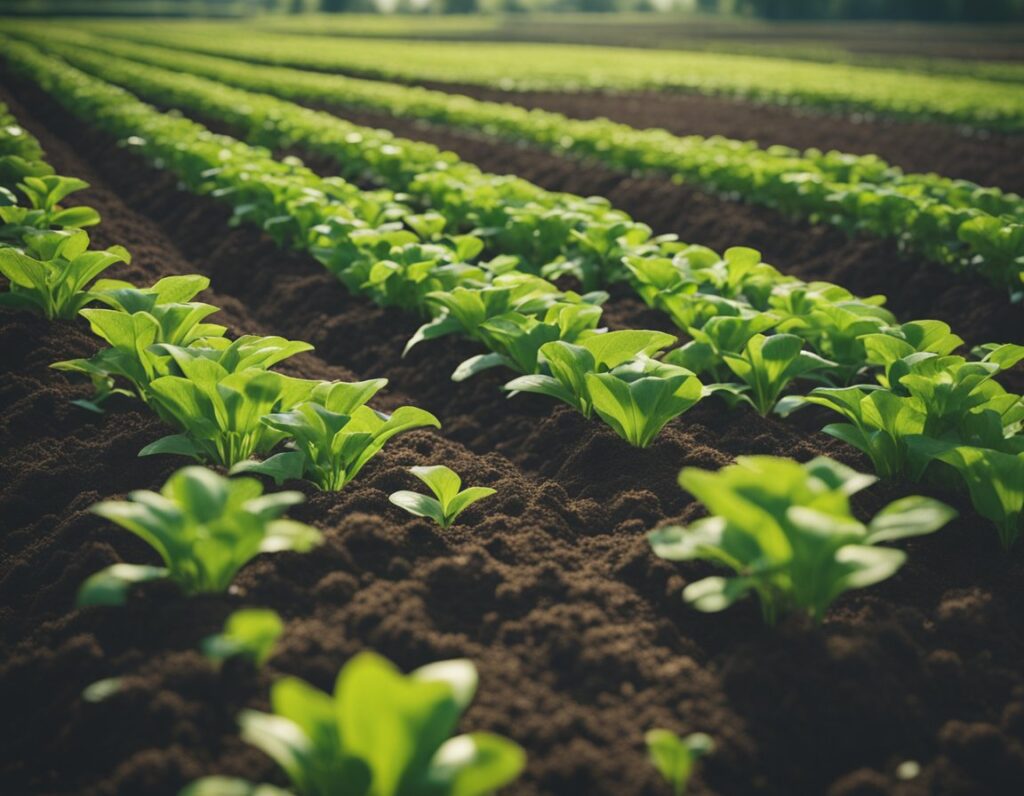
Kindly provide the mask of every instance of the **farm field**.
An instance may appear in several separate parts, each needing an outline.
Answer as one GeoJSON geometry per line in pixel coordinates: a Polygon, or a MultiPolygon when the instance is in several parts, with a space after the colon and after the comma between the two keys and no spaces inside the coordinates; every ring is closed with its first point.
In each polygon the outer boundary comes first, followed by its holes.
{"type": "Polygon", "coordinates": [[[955,47],[941,37],[898,55],[865,45],[870,25],[829,39],[823,28],[707,28],[702,35],[728,44],[707,52],[672,38],[699,38],[681,22],[658,47],[633,47],[640,14],[606,37],[552,24],[433,18],[422,30],[396,18],[260,18],[252,21],[0,20],[0,328],[4,353],[0,431],[0,690],[8,715],[0,745],[0,793],[237,796],[471,796],[487,794],[1018,794],[1024,786],[1024,436],[1024,99],[1013,66],[1014,30],[967,29],[955,47]]]}

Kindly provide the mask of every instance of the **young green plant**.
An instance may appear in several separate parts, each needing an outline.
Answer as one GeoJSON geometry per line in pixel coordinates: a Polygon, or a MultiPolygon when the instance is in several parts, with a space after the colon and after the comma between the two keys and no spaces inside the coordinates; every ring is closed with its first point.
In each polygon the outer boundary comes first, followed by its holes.
{"type": "Polygon", "coordinates": [[[935,532],[957,514],[939,501],[917,496],[900,499],[884,507],[866,526],[853,517],[848,498],[876,481],[875,477],[856,472],[823,456],[804,464],[773,456],[739,457],[735,463],[715,472],[686,467],[679,476],[680,484],[706,505],[713,515],[687,527],[671,526],[650,532],[649,539],[657,556],[671,560],[708,560],[733,570],[734,577],[709,577],[686,586],[682,596],[699,610],[713,612],[725,609],[752,591],[759,597],[764,618],[770,624],[788,613],[806,614],[819,623],[831,603],[845,591],[867,587],[890,577],[904,564],[906,554],[878,543],[935,532]]]}
{"type": "Polygon", "coordinates": [[[285,551],[306,552],[321,542],[321,534],[313,527],[280,517],[289,507],[305,500],[300,492],[282,492],[264,495],[262,485],[254,478],[229,479],[203,467],[190,466],[173,473],[158,493],[143,490],[132,492],[128,501],[104,501],[92,507],[92,512],[121,526],[150,545],[161,558],[164,566],[116,564],[88,577],[78,593],[78,606],[123,604],[129,588],[139,582],[160,579],[172,580],[185,595],[226,591],[241,568],[258,554],[285,551]]]}
{"type": "Polygon", "coordinates": [[[320,691],[294,676],[276,681],[270,692],[271,714],[247,710],[240,717],[243,739],[262,750],[282,768],[293,790],[283,791],[234,779],[216,776],[196,781],[184,789],[179,796],[223,796],[228,793],[252,796],[293,792],[299,796],[486,796],[518,778],[526,758],[521,748],[509,739],[481,731],[449,737],[476,692],[477,670],[468,660],[451,660],[429,664],[405,676],[387,660],[372,652],[362,652],[348,662],[338,674],[333,695],[320,691]]]}
{"type": "Polygon", "coordinates": [[[239,658],[247,660],[257,667],[261,667],[270,657],[278,640],[284,630],[284,625],[280,617],[275,611],[267,609],[241,609],[229,615],[221,632],[204,638],[201,643],[202,652],[208,658],[215,661],[224,661],[231,658],[239,658]]]}
{"type": "Polygon", "coordinates": [[[231,471],[257,473],[271,477],[279,484],[286,480],[303,478],[326,490],[339,490],[349,483],[392,437],[409,430],[422,427],[440,428],[440,423],[430,412],[411,406],[399,407],[391,416],[372,409],[364,404],[388,382],[385,378],[351,383],[322,383],[311,390],[309,399],[288,412],[267,414],[262,420],[264,426],[287,441],[292,449],[275,454],[263,461],[240,461],[231,471]]]}
{"type": "Polygon", "coordinates": [[[42,314],[49,319],[71,319],[95,297],[86,287],[104,271],[118,262],[130,262],[130,255],[123,247],[115,246],[105,250],[89,250],[90,239],[87,233],[80,229],[54,231],[37,231],[27,234],[24,251],[13,247],[0,247],[0,273],[8,279],[10,284],[8,291],[0,293],[0,306],[31,309],[42,314]]]}
{"type": "Polygon", "coordinates": [[[698,759],[714,750],[714,743],[709,736],[703,733],[692,733],[684,738],[669,730],[663,729],[653,729],[644,734],[651,762],[672,788],[674,796],[683,796],[698,759]]]}
{"type": "Polygon", "coordinates": [[[462,481],[459,475],[444,465],[411,467],[409,471],[429,487],[435,496],[434,498],[416,492],[405,490],[397,491],[389,496],[390,502],[411,514],[432,519],[443,528],[449,528],[463,511],[474,503],[496,493],[495,489],[487,487],[472,487],[462,490],[462,481]]]}

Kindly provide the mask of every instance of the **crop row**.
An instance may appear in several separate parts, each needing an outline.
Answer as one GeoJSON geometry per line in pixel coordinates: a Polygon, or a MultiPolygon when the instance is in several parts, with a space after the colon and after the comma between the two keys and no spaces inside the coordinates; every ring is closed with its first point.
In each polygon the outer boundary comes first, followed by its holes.
{"type": "Polygon", "coordinates": [[[504,89],[605,90],[665,89],[749,98],[774,103],[942,120],[979,127],[1018,130],[1024,126],[1024,106],[1015,85],[968,78],[908,74],[901,70],[814,63],[743,55],[663,51],[593,46],[460,42],[456,48],[449,43],[392,39],[337,39],[246,30],[243,34],[214,23],[162,24],[158,32],[142,23],[84,23],[100,34],[136,38],[153,44],[235,54],[248,60],[299,66],[391,79],[493,85],[504,89]]]}
{"type": "Polygon", "coordinates": [[[597,158],[623,169],[656,170],[718,194],[771,207],[782,212],[838,226],[852,234],[861,232],[897,240],[902,247],[950,268],[974,274],[1008,290],[1015,300],[1024,296],[1024,204],[1017,195],[933,174],[906,174],[877,157],[811,150],[803,152],[777,145],[762,150],[754,143],[721,138],[679,137],[662,130],[640,130],[604,119],[578,121],[559,114],[419,88],[254,64],[160,47],[99,38],[67,29],[48,28],[42,34],[37,27],[34,38],[70,58],[99,51],[170,69],[195,73],[231,85],[303,101],[352,106],[476,130],[514,140],[524,140],[553,150],[597,158]]]}
{"type": "MultiPolygon", "coordinates": [[[[225,327],[205,322],[217,307],[192,300],[210,281],[199,274],[164,277],[147,289],[98,276],[111,265],[130,259],[123,247],[92,251],[85,228],[101,222],[95,210],[84,206],[61,208],[61,201],[88,185],[79,179],[56,175],[43,160],[38,142],[17,125],[6,108],[0,108],[0,270],[10,283],[0,297],[5,305],[34,310],[56,320],[82,316],[107,346],[89,360],[55,363],[57,369],[87,369],[107,388],[139,399],[179,432],[142,450],[141,454],[178,453],[227,467],[290,439],[295,454],[323,488],[340,489],[396,433],[421,425],[439,425],[428,412],[404,406],[388,417],[364,405],[386,382],[314,382],[280,375],[269,368],[312,346],[279,338],[244,335],[230,342],[225,327]]],[[[365,652],[343,666],[332,697],[293,677],[278,680],[271,690],[272,715],[247,710],[238,718],[243,737],[279,763],[301,794],[336,793],[340,782],[353,793],[395,794],[436,793],[485,794],[518,777],[526,757],[516,743],[486,732],[448,738],[476,691],[476,670],[468,660],[441,661],[404,676],[384,658],[365,652]]],[[[241,568],[260,553],[309,552],[323,540],[319,530],[281,515],[305,497],[294,490],[267,494],[255,478],[225,478],[207,467],[189,466],[172,474],[160,492],[134,491],[127,501],[102,501],[90,510],[148,542],[164,566],[115,564],[89,577],[79,590],[78,607],[122,604],[131,585],[158,579],[171,580],[185,596],[226,591],[241,568]]],[[[223,634],[203,643],[209,657],[267,657],[282,625],[274,612],[246,609],[230,616],[223,634]]],[[[195,782],[182,792],[194,796],[233,793],[287,793],[277,788],[214,777],[195,782]]],[[[462,507],[493,492],[459,491],[462,482],[448,468],[413,468],[462,507]]],[[[99,700],[117,688],[117,680],[103,680],[86,690],[87,699],[99,700]]],[[[397,503],[416,493],[396,493],[397,503]]]]}
{"type": "MultiPolygon", "coordinates": [[[[788,412],[805,403],[823,404],[849,421],[825,429],[870,454],[881,476],[939,479],[948,488],[966,482],[977,510],[996,523],[1007,546],[1017,538],[1021,519],[1020,467],[1024,467],[1020,434],[1024,400],[1003,390],[992,378],[1020,361],[1024,347],[998,344],[976,350],[977,362],[951,354],[963,342],[943,324],[931,320],[895,325],[872,303],[860,302],[831,285],[810,285],[783,278],[748,250],[730,250],[724,259],[705,249],[662,243],[654,249],[618,227],[616,245],[604,250],[610,258],[623,257],[650,303],[701,317],[686,327],[694,340],[659,360],[649,356],[673,342],[660,332],[630,331],[598,336],[599,297],[562,292],[532,274],[526,283],[503,253],[481,267],[464,263],[466,252],[480,252],[480,239],[459,235],[445,243],[440,236],[446,218],[384,209],[379,192],[371,203],[372,216],[365,215],[367,196],[334,178],[328,183],[296,165],[293,175],[258,178],[267,193],[253,194],[254,176],[290,167],[232,140],[231,146],[247,159],[231,184],[225,141],[219,137],[205,160],[182,166],[181,126],[193,124],[177,117],[168,118],[137,102],[129,124],[140,124],[144,115],[149,128],[179,125],[169,141],[156,145],[151,133],[142,144],[166,162],[179,161],[177,173],[201,192],[214,192],[240,207],[242,217],[263,222],[274,235],[291,229],[291,241],[310,250],[350,287],[380,302],[427,310],[435,314],[410,344],[459,330],[489,347],[491,352],[468,360],[454,378],[501,364],[525,374],[507,385],[512,390],[532,390],[566,401],[585,414],[596,413],[631,444],[646,445],[664,424],[711,391],[731,401],[746,400],[764,413],[774,407],[783,390],[798,375],[849,382],[872,371],[876,384],[816,388],[808,397],[787,396],[778,407],[788,412]],[[408,229],[382,243],[380,233],[361,230],[354,237],[350,221],[339,225],[327,194],[344,186],[350,202],[359,198],[364,216],[377,223],[403,218],[408,229]],[[437,258],[433,263],[422,258],[422,245],[409,238],[425,231],[440,239],[430,244],[437,258]],[[836,351],[833,360],[801,349],[800,334],[820,350],[836,351]],[[694,371],[720,380],[702,387],[694,371]],[[641,257],[622,249],[639,241],[641,257]],[[537,305],[535,290],[542,284],[545,298],[537,305]],[[368,243],[361,260],[353,248],[368,243]],[[679,246],[673,260],[662,249],[679,246]]],[[[94,82],[98,92],[80,112],[101,121],[104,107],[122,117],[128,104],[115,88],[94,82]]],[[[466,217],[464,185],[438,169],[425,176],[435,184],[433,195],[463,203],[454,205],[466,217]]],[[[524,239],[523,218],[503,204],[507,226],[496,228],[476,218],[478,229],[516,232],[512,239],[497,236],[498,250],[524,239]]],[[[51,75],[78,75],[76,103],[83,101],[80,72],[31,54],[27,46],[24,64],[36,63],[51,75]]],[[[404,148],[384,145],[367,153],[384,154],[392,171],[400,169],[404,148]]],[[[545,233],[552,210],[566,218],[563,207],[550,208],[538,224],[536,215],[527,219],[545,233]]],[[[563,242],[580,238],[573,228],[564,233],[563,242]]],[[[360,149],[362,136],[348,140],[350,148],[360,149]]]]}
{"type": "MultiPolygon", "coordinates": [[[[595,378],[615,384],[604,374],[645,354],[639,374],[671,376],[679,413],[702,395],[700,385],[687,371],[726,367],[724,345],[744,359],[757,359],[767,331],[784,324],[795,331],[772,335],[769,348],[787,356],[790,364],[769,383],[730,384],[730,395],[747,396],[763,414],[771,410],[782,389],[796,377],[812,370],[831,370],[832,377],[845,382],[862,363],[862,354],[852,363],[844,349],[856,344],[842,327],[859,318],[879,329],[894,322],[877,299],[863,302],[833,285],[810,285],[782,276],[751,250],[732,249],[723,257],[707,249],[651,238],[650,229],[605,205],[569,195],[552,195],[520,180],[484,174],[429,145],[407,142],[269,97],[262,106],[259,96],[153,68],[146,70],[106,57],[87,63],[106,76],[114,75],[170,104],[191,103],[203,112],[217,108],[270,143],[317,141],[318,149],[335,153],[353,174],[370,174],[403,192],[402,201],[419,200],[418,213],[385,192],[366,193],[337,178],[323,180],[305,168],[289,168],[262,151],[232,142],[244,162],[245,195],[233,187],[223,165],[214,176],[191,164],[177,173],[200,191],[216,190],[241,208],[242,217],[267,220],[269,232],[313,253],[354,292],[368,294],[375,302],[435,316],[410,342],[409,347],[457,331],[480,341],[491,353],[466,361],[453,376],[461,381],[486,367],[504,365],[527,375],[537,374],[543,345],[557,343],[585,343],[599,325],[604,292],[580,294],[560,290],[542,276],[575,276],[587,288],[598,288],[628,273],[619,261],[625,258],[640,295],[694,335],[707,330],[703,344],[675,352],[668,364],[656,364],[648,357],[676,342],[670,334],[637,331],[600,338],[621,341],[615,351],[593,351],[595,378]],[[404,223],[402,234],[386,227],[388,250],[377,237],[362,233],[354,240],[348,227],[331,220],[334,196],[346,200],[358,220],[367,224],[404,223]],[[798,319],[811,304],[841,314],[804,333],[798,319]],[[250,196],[254,158],[267,163],[259,178],[269,192],[264,210],[250,196]],[[364,254],[338,247],[333,237],[347,236],[364,254]],[[677,252],[686,256],[677,263],[668,258],[677,252]],[[425,260],[425,242],[434,261],[425,260]],[[802,349],[813,344],[821,354],[802,349]],[[290,199],[299,194],[301,209],[290,199]]],[[[673,414],[651,418],[648,428],[625,428],[608,416],[623,414],[611,404],[597,412],[634,444],[646,444],[673,414]]],[[[590,395],[574,395],[571,403],[589,416],[592,402],[590,395]]],[[[222,147],[210,149],[205,163],[212,168],[223,161],[222,147]]],[[[737,377],[750,373],[736,360],[737,377]]],[[[122,124],[118,134],[129,135],[130,126],[122,124]]]]}

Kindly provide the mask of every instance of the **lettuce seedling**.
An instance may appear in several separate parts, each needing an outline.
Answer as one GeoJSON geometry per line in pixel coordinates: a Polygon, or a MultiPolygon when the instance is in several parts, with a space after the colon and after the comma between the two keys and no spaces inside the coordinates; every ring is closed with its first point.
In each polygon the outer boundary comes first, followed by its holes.
{"type": "Polygon", "coordinates": [[[881,510],[866,527],[852,516],[848,497],[877,481],[822,456],[803,465],[785,458],[757,456],[741,458],[716,473],[688,467],[680,473],[680,484],[704,503],[713,515],[687,527],[669,526],[648,534],[656,555],[674,561],[698,559],[712,561],[736,571],[734,577],[711,577],[689,584],[682,596],[700,611],[721,611],[753,590],[758,595],[765,620],[770,624],[786,613],[805,613],[820,623],[829,605],[845,591],[870,586],[893,575],[907,559],[903,551],[877,546],[880,542],[931,533],[948,523],[957,513],[938,501],[918,496],[899,499],[881,510]]]}
{"type": "Polygon", "coordinates": [[[283,622],[275,611],[267,609],[241,609],[231,614],[227,619],[222,632],[203,639],[201,646],[204,655],[214,661],[222,661],[236,657],[246,659],[259,668],[268,660],[284,628],[283,622]]]}
{"type": "Polygon", "coordinates": [[[652,763],[673,789],[674,796],[683,796],[696,763],[699,758],[713,751],[714,747],[712,739],[704,733],[692,733],[684,738],[669,730],[655,729],[645,733],[645,740],[652,763]]]}
{"type": "Polygon", "coordinates": [[[1014,453],[955,444],[917,436],[908,440],[911,450],[924,459],[941,462],[953,469],[968,489],[973,507],[981,516],[995,524],[1002,546],[1008,550],[1016,543],[1024,527],[1024,439],[1017,445],[1018,451],[1014,453]]]}
{"type": "Polygon", "coordinates": [[[670,346],[677,340],[674,336],[662,332],[641,330],[622,330],[589,336],[575,344],[560,340],[544,344],[539,351],[543,363],[550,374],[530,374],[514,379],[505,385],[505,389],[514,392],[529,392],[547,395],[567,403],[588,418],[592,415],[593,404],[587,385],[586,374],[606,373],[635,359],[640,355],[654,356],[657,352],[670,346]]]}
{"type": "Polygon", "coordinates": [[[0,248],[0,271],[10,282],[9,290],[0,294],[0,306],[27,308],[40,312],[49,319],[71,319],[95,297],[87,289],[87,285],[106,269],[119,262],[130,262],[130,255],[123,247],[115,246],[107,250],[89,251],[89,236],[85,231],[77,229],[70,231],[41,231],[28,234],[24,251],[12,247],[0,248]]]}
{"type": "Polygon", "coordinates": [[[223,326],[203,322],[205,318],[218,310],[211,305],[189,300],[208,286],[209,280],[200,275],[166,277],[149,288],[138,289],[126,283],[104,280],[99,281],[92,292],[97,300],[108,305],[110,309],[86,308],[79,313],[89,321],[92,331],[110,345],[89,358],[57,362],[51,366],[62,371],[82,373],[90,377],[97,389],[97,396],[90,401],[75,402],[86,407],[98,410],[103,398],[113,392],[137,396],[148,401],[148,388],[152,379],[171,374],[169,355],[153,346],[163,343],[184,346],[221,337],[226,330],[223,326]],[[114,389],[115,380],[126,380],[133,390],[114,389]]]}
{"type": "MultiPolygon", "coordinates": [[[[992,379],[1024,358],[1024,346],[1010,345],[989,347],[980,361],[968,361],[958,356],[942,356],[929,352],[914,353],[900,359],[886,360],[884,340],[873,340],[869,344],[879,362],[889,361],[884,379],[891,388],[863,387],[816,390],[806,398],[808,402],[826,406],[845,416],[851,423],[829,425],[823,430],[869,454],[880,476],[891,477],[906,474],[917,480],[924,471],[930,459],[908,452],[907,438],[919,435],[955,443],[1003,450],[1024,417],[1024,399],[1007,392],[992,379]]],[[[897,350],[903,344],[896,339],[897,350]]]]}
{"type": "Polygon", "coordinates": [[[184,373],[189,363],[197,359],[204,359],[214,362],[230,374],[251,369],[267,370],[284,360],[303,352],[314,350],[313,346],[303,341],[293,341],[277,336],[244,335],[233,340],[221,337],[208,337],[194,342],[188,346],[174,345],[163,343],[152,346],[151,351],[170,357],[180,373],[184,373]]]}
{"type": "Polygon", "coordinates": [[[21,241],[30,230],[77,229],[98,224],[100,220],[99,213],[93,208],[85,206],[62,208],[58,204],[71,194],[89,187],[89,183],[76,178],[50,174],[46,175],[27,175],[16,186],[28,202],[28,207],[16,205],[0,206],[0,218],[3,228],[0,238],[12,241],[21,241]]]}
{"type": "Polygon", "coordinates": [[[282,432],[263,422],[263,418],[273,413],[289,410],[307,399],[320,382],[289,377],[273,372],[252,368],[231,373],[217,361],[200,356],[177,357],[176,362],[183,375],[163,376],[152,381],[149,387],[150,401],[163,417],[181,429],[182,433],[164,437],[142,449],[140,456],[168,453],[182,455],[231,467],[257,453],[266,453],[286,435],[282,432]]]}
{"type": "Polygon", "coordinates": [[[486,339],[479,331],[482,324],[492,319],[510,312],[541,319],[555,304],[580,304],[599,305],[608,299],[608,293],[594,292],[581,296],[571,291],[563,292],[550,282],[538,276],[516,272],[497,275],[491,284],[485,287],[457,287],[449,291],[433,291],[426,296],[428,302],[439,308],[439,315],[420,328],[406,346],[404,354],[421,341],[435,339],[452,334],[460,334],[486,343],[486,339]]]}
{"type": "Polygon", "coordinates": [[[896,371],[890,382],[889,371],[898,362],[910,363],[914,354],[931,353],[946,357],[963,344],[963,339],[952,333],[948,323],[932,320],[910,322],[888,328],[882,332],[865,335],[861,338],[866,362],[872,366],[881,368],[883,372],[878,377],[879,383],[888,388],[899,388],[898,379],[905,371],[901,368],[896,371]]]}
{"type": "MultiPolygon", "coordinates": [[[[365,651],[349,661],[338,674],[333,695],[326,694],[292,676],[275,682],[271,690],[271,714],[249,710],[241,713],[242,738],[263,751],[280,765],[298,796],[486,796],[516,779],[524,767],[525,756],[518,744],[500,736],[480,731],[449,738],[474,695],[478,684],[475,667],[468,660],[451,660],[431,664],[404,675],[386,659],[365,651]]],[[[250,794],[264,793],[244,781],[215,777],[195,782],[183,790],[180,796],[222,796],[226,793],[250,794]]]]}
{"type": "Polygon", "coordinates": [[[646,447],[669,421],[687,411],[707,394],[700,380],[689,370],[641,356],[606,373],[586,374],[585,383],[594,411],[621,437],[634,446],[646,447]]]}
{"type": "Polygon", "coordinates": [[[833,363],[832,367],[820,374],[835,384],[849,384],[865,367],[866,356],[864,338],[886,328],[892,319],[891,314],[882,308],[861,300],[837,302],[821,300],[804,312],[782,312],[775,303],[772,310],[784,318],[778,325],[777,331],[796,335],[806,342],[814,351],[833,363]]]}
{"type": "Polygon", "coordinates": [[[798,336],[780,333],[771,335],[756,334],[748,340],[744,348],[739,353],[723,352],[723,359],[728,368],[743,381],[743,387],[733,393],[751,405],[763,416],[768,415],[775,406],[783,390],[794,380],[811,372],[836,367],[835,363],[803,349],[803,341],[798,336]]]}
{"type": "Polygon", "coordinates": [[[122,604],[131,585],[139,581],[163,578],[174,581],[185,595],[226,591],[240,569],[259,553],[287,551],[305,552],[321,542],[320,532],[307,525],[280,517],[288,507],[304,500],[300,492],[285,492],[265,495],[258,480],[247,478],[229,479],[203,467],[191,466],[177,471],[169,478],[159,493],[143,490],[132,492],[128,501],[104,501],[93,506],[91,511],[133,533],[152,547],[164,562],[162,568],[117,564],[93,575],[85,581],[78,594],[78,606],[122,604]]]}
{"type": "Polygon", "coordinates": [[[496,493],[495,489],[487,487],[472,487],[462,490],[462,481],[459,475],[446,466],[417,466],[410,468],[410,472],[430,488],[436,498],[405,490],[398,491],[390,495],[389,500],[395,505],[414,515],[431,518],[443,528],[449,528],[463,511],[474,503],[496,493]]]}
{"type": "Polygon", "coordinates": [[[731,373],[725,364],[725,354],[730,353],[739,355],[755,335],[770,329],[778,323],[778,318],[770,313],[755,313],[748,311],[740,314],[721,315],[712,318],[701,328],[692,328],[688,331],[693,340],[666,355],[665,361],[691,370],[700,375],[709,374],[722,383],[731,373]]]}
{"type": "Polygon", "coordinates": [[[805,398],[807,402],[827,407],[847,418],[850,423],[833,423],[824,427],[824,432],[849,444],[866,454],[871,460],[876,473],[881,477],[888,479],[903,475],[907,468],[907,449],[906,440],[909,436],[923,433],[925,425],[925,414],[915,402],[884,389],[863,389],[856,387],[843,388],[818,388],[805,398]]]}
{"type": "Polygon", "coordinates": [[[491,353],[474,356],[460,364],[452,376],[453,381],[462,381],[489,368],[504,366],[520,373],[529,374],[538,372],[540,367],[539,356],[540,349],[544,344],[558,340],[578,342],[595,333],[603,308],[592,304],[558,302],[549,307],[542,318],[525,315],[519,312],[509,312],[481,323],[477,333],[491,353]]]}
{"type": "Polygon", "coordinates": [[[272,477],[279,485],[286,480],[303,478],[326,490],[339,490],[349,483],[392,437],[409,430],[426,426],[440,428],[440,422],[430,413],[416,407],[402,406],[389,416],[363,405],[387,383],[384,378],[370,381],[351,383],[324,383],[312,389],[309,399],[288,412],[269,414],[262,419],[265,426],[289,441],[293,449],[276,454],[261,462],[241,461],[231,471],[258,473],[272,477]]]}
{"type": "Polygon", "coordinates": [[[762,332],[778,324],[779,318],[770,312],[735,316],[720,316],[710,319],[702,329],[690,329],[692,341],[668,355],[666,361],[692,370],[699,374],[710,373],[723,382],[727,371],[743,380],[741,384],[722,383],[715,385],[715,390],[750,404],[763,416],[771,412],[783,391],[793,380],[810,372],[835,367],[835,363],[803,349],[803,340],[796,335],[779,333],[765,336],[762,332]]]}

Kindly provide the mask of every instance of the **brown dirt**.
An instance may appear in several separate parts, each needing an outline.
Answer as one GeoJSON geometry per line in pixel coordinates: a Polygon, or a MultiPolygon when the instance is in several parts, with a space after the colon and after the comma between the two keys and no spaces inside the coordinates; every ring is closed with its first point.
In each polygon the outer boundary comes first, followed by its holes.
{"type": "MultiPolygon", "coordinates": [[[[808,456],[825,451],[855,466],[865,463],[822,435],[704,404],[672,426],[651,450],[634,452],[601,427],[539,402],[494,400],[493,384],[451,385],[445,371],[466,352],[441,343],[401,361],[400,350],[413,323],[347,296],[307,257],[281,252],[252,229],[227,230],[216,204],[177,192],[172,181],[59,111],[39,94],[14,85],[17,116],[39,137],[57,169],[94,183],[80,198],[103,213],[97,243],[125,243],[137,256],[120,274],[144,281],[172,272],[209,273],[233,332],[270,331],[313,340],[318,356],[304,355],[295,372],[328,378],[387,375],[393,379],[389,404],[410,400],[437,412],[445,422],[444,434],[415,432],[394,443],[342,494],[315,494],[292,515],[323,528],[327,543],[313,554],[263,557],[242,572],[237,594],[185,601],[167,588],[146,588],[123,609],[69,610],[83,577],[113,560],[148,561],[144,547],[83,510],[98,499],[158,486],[179,461],[135,458],[136,450],[161,432],[154,421],[127,402],[95,417],[65,404],[81,388],[47,367],[50,361],[86,353],[95,345],[80,323],[50,324],[21,313],[0,312],[5,369],[0,394],[0,511],[5,531],[0,536],[0,693],[6,716],[0,731],[0,783],[12,794],[171,794],[195,775],[218,773],[281,781],[268,758],[239,742],[233,716],[244,706],[265,707],[266,686],[276,676],[295,673],[326,689],[339,666],[358,649],[374,647],[406,668],[443,657],[470,656],[482,670],[481,690],[463,725],[510,734],[529,750],[528,772],[509,794],[663,794],[642,750],[642,732],[653,726],[710,732],[719,746],[698,774],[696,793],[796,793],[1010,794],[1024,778],[1024,672],[1020,553],[1008,558],[971,513],[942,534],[910,543],[910,564],[885,586],[842,599],[820,631],[790,623],[774,633],[762,629],[752,603],[720,616],[702,616],[683,607],[678,591],[706,567],[672,565],[652,557],[642,531],[667,519],[692,520],[698,510],[673,482],[681,465],[718,466],[740,451],[808,456]],[[387,493],[411,485],[403,467],[444,460],[474,483],[494,485],[499,495],[467,513],[466,522],[445,533],[388,505],[387,493]],[[201,659],[195,645],[242,603],[271,606],[288,620],[284,639],[265,672],[218,669],[201,659]],[[123,690],[97,705],[80,698],[84,686],[109,676],[123,676],[123,690]],[[894,767],[907,758],[919,760],[924,772],[912,782],[898,782],[894,767]]],[[[872,512],[900,490],[877,486],[857,502],[860,512],[872,512]]]]}
{"type": "MultiPolygon", "coordinates": [[[[386,128],[401,136],[431,142],[490,172],[516,174],[549,190],[603,196],[636,219],[647,223],[659,234],[674,232],[684,241],[706,245],[721,252],[731,246],[749,246],[761,251],[766,261],[801,279],[832,281],[862,296],[881,294],[888,296],[888,306],[903,320],[934,318],[946,321],[971,344],[995,341],[1021,341],[1024,328],[1020,306],[1011,306],[1005,293],[975,278],[957,274],[920,258],[901,254],[893,242],[861,236],[852,238],[832,227],[791,220],[769,209],[721,199],[655,175],[636,175],[612,169],[597,162],[556,155],[525,145],[515,145],[484,135],[347,108],[333,108],[333,112],[360,125],[386,128]]],[[[320,168],[329,159],[319,156],[308,159],[320,168]]]]}

